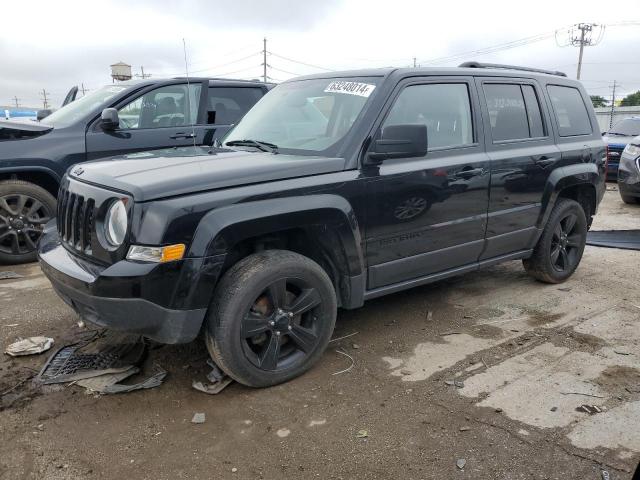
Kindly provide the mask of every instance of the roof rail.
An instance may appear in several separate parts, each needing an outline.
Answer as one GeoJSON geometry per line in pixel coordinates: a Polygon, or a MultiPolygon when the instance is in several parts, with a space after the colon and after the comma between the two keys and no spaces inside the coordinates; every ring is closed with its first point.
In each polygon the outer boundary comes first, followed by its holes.
{"type": "Polygon", "coordinates": [[[464,68],[484,68],[505,69],[525,71],[530,72],[547,74],[565,77],[568,76],[564,72],[524,67],[509,65],[500,64],[484,63],[472,61],[468,61],[460,64],[459,67],[464,68]]]}

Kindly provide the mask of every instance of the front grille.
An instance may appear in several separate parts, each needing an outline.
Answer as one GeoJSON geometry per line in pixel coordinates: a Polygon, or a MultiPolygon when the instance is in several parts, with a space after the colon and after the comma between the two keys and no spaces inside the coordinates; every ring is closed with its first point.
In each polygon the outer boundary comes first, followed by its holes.
{"type": "Polygon", "coordinates": [[[62,187],[58,195],[57,220],[57,228],[61,242],[74,249],[87,255],[91,255],[93,221],[95,206],[95,202],[92,198],[87,198],[77,193],[72,192],[62,187]]]}
{"type": "Polygon", "coordinates": [[[617,163],[619,162],[621,155],[624,149],[624,147],[609,146],[607,150],[607,152],[608,160],[617,163]]]}

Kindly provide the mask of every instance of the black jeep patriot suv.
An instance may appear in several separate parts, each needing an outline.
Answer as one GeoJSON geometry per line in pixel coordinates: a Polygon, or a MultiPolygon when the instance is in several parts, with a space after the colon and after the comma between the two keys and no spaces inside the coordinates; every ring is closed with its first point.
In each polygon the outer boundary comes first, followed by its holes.
{"type": "Polygon", "coordinates": [[[353,309],[376,297],[509,260],[522,259],[525,269],[537,280],[553,283],[565,281],[576,269],[583,253],[587,231],[604,192],[605,148],[589,98],[582,86],[561,73],[467,62],[462,68],[365,70],[308,76],[282,83],[260,100],[216,148],[184,147],[152,155],[132,155],[119,160],[77,165],[62,180],[56,221],[47,224],[39,246],[39,263],[61,297],[85,319],[108,328],[133,332],[164,343],[190,342],[202,331],[214,361],[235,380],[253,387],[271,386],[302,374],[318,360],[332,335],[338,307],[353,309]]]}

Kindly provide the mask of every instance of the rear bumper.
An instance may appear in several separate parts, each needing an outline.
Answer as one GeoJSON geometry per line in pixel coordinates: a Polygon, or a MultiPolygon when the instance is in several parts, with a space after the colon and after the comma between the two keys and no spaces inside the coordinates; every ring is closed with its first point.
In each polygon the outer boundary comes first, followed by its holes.
{"type": "Polygon", "coordinates": [[[208,304],[224,260],[224,256],[185,259],[181,261],[164,264],[156,264],[121,261],[107,267],[88,262],[70,253],[60,244],[55,228],[48,224],[40,241],[38,257],[43,272],[51,282],[56,293],[84,319],[92,323],[111,329],[142,335],[162,343],[184,343],[195,339],[199,332],[206,314],[208,304]]]}

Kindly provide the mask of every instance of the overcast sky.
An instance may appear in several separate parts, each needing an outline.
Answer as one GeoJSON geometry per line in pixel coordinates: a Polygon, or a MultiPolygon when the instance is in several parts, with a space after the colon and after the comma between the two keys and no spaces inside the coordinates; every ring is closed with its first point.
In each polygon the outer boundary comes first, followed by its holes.
{"type": "Polygon", "coordinates": [[[0,31],[0,104],[12,104],[12,97],[17,96],[23,106],[42,106],[41,91],[47,89],[54,106],[58,106],[71,86],[83,84],[90,90],[111,82],[109,65],[121,61],[131,64],[137,74],[141,66],[155,77],[181,75],[185,71],[181,38],[186,38],[190,74],[194,75],[256,78],[262,75],[262,38],[267,37],[269,76],[277,82],[298,75],[330,70],[384,66],[410,66],[415,56],[422,66],[451,66],[467,60],[514,64],[562,70],[575,78],[578,48],[558,46],[566,40],[566,27],[579,22],[593,22],[607,25],[599,45],[585,49],[582,79],[590,93],[609,97],[614,78],[621,84],[620,91],[626,93],[640,89],[640,14],[636,0],[617,0],[614,4],[592,1],[538,0],[534,2],[505,0],[429,2],[424,0],[398,0],[383,2],[368,0],[153,0],[49,1],[3,1],[0,31]],[[543,38],[517,47],[479,56],[470,52],[530,37],[543,38]],[[636,26],[621,26],[616,24],[635,21],[636,26]],[[445,58],[464,53],[460,58],[445,58]]]}

